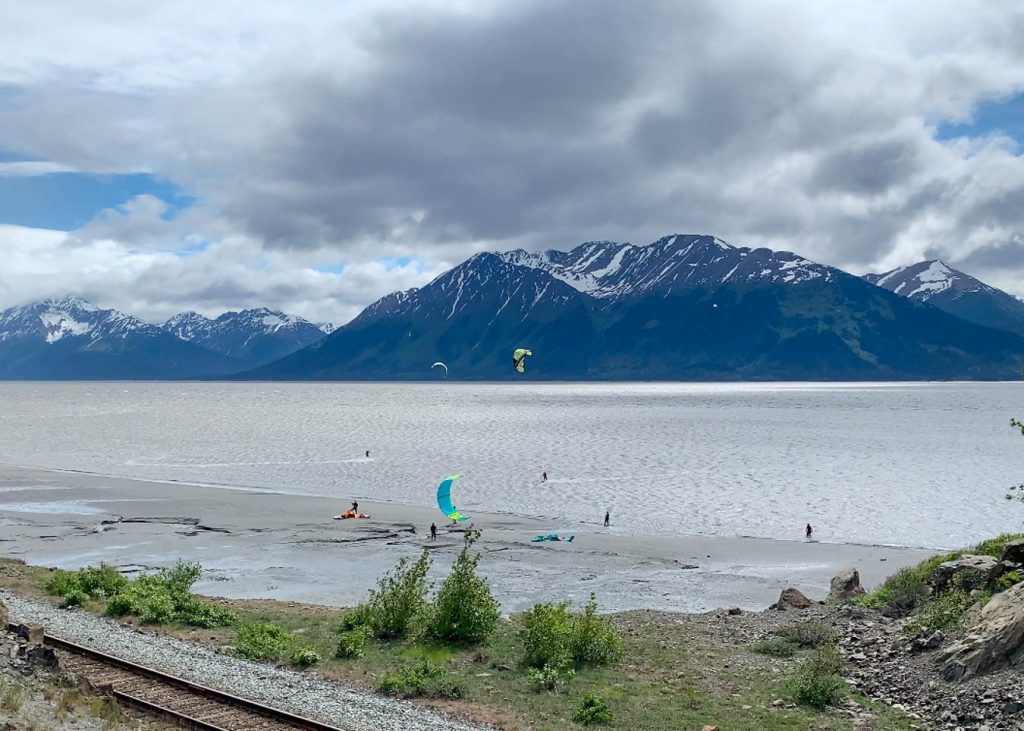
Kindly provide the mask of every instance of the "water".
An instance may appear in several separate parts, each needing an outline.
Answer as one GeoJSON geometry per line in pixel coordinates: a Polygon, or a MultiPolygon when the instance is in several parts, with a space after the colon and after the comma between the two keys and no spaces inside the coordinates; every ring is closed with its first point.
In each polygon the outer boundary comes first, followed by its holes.
{"type": "Polygon", "coordinates": [[[610,509],[616,530],[639,533],[741,535],[798,539],[809,520],[819,540],[953,548],[1002,531],[1022,529],[1024,505],[1004,502],[1006,487],[1024,480],[1024,440],[1008,426],[1011,415],[1024,416],[1024,384],[362,384],[0,383],[0,462],[89,471],[113,475],[336,496],[342,506],[352,497],[431,506],[438,481],[452,472],[464,473],[454,491],[458,509],[550,517],[566,523],[597,522],[610,509]]]}

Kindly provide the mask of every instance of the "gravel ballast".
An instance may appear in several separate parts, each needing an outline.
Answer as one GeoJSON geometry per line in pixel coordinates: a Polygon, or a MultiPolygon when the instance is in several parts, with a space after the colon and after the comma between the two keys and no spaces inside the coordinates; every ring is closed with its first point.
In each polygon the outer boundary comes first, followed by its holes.
{"type": "Polygon", "coordinates": [[[324,680],[307,673],[301,673],[222,655],[202,646],[168,637],[151,634],[81,611],[65,610],[0,591],[0,598],[8,608],[12,621],[41,623],[49,634],[194,682],[351,731],[484,731],[484,727],[453,720],[406,702],[385,698],[357,689],[324,680]]]}

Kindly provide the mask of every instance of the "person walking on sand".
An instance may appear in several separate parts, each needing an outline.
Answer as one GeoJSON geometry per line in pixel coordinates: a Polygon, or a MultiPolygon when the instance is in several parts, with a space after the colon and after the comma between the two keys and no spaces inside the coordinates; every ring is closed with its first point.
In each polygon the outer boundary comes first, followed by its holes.
{"type": "Polygon", "coordinates": [[[433,522],[430,527],[430,531],[431,541],[435,541],[437,537],[437,527],[433,522]]]}
{"type": "Polygon", "coordinates": [[[546,471],[543,471],[542,474],[542,481],[544,482],[548,481],[548,476],[546,471]]]}
{"type": "Polygon", "coordinates": [[[608,527],[610,524],[610,511],[606,511],[606,513],[604,517],[604,527],[608,527]]]}
{"type": "Polygon", "coordinates": [[[805,530],[806,539],[811,540],[813,532],[813,529],[810,523],[807,523],[805,530]]]}

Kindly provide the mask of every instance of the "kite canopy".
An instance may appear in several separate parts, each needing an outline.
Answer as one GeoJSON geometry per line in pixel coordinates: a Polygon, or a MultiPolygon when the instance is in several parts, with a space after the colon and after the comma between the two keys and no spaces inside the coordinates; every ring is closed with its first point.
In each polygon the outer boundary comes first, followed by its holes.
{"type": "Polygon", "coordinates": [[[519,348],[514,350],[513,355],[513,362],[515,370],[521,373],[525,373],[525,360],[527,356],[533,357],[532,351],[527,349],[519,348]]]}
{"type": "Polygon", "coordinates": [[[432,369],[439,366],[444,368],[444,374],[446,378],[448,374],[448,368],[445,363],[439,361],[434,363],[431,367],[432,369]]]}
{"type": "Polygon", "coordinates": [[[437,491],[437,500],[439,509],[451,520],[460,521],[468,519],[469,516],[464,516],[459,513],[453,504],[451,497],[451,489],[454,482],[460,475],[457,474],[446,477],[440,484],[437,491]]]}

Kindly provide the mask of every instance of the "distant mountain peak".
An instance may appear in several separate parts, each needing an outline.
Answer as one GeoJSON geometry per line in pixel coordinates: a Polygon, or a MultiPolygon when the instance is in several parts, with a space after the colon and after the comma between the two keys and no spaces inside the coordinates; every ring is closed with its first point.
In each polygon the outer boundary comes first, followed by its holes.
{"type": "Polygon", "coordinates": [[[930,304],[973,323],[1010,331],[1024,335],[1024,304],[1017,298],[954,268],[941,259],[931,259],[893,269],[880,274],[873,273],[864,275],[865,280],[903,296],[930,304]]]}

